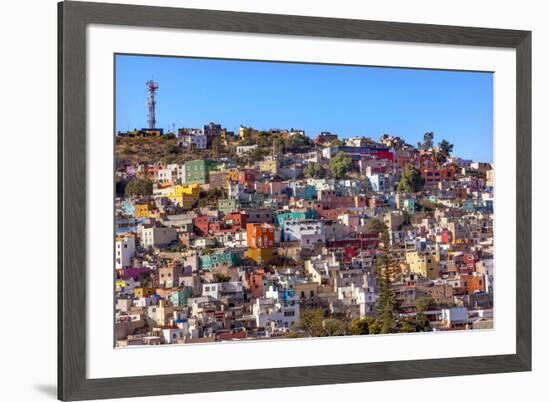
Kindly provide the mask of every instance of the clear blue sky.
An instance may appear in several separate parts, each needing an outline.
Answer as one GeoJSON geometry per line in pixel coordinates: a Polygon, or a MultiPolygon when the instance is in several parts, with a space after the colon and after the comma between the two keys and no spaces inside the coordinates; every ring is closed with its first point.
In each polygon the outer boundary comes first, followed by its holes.
{"type": "Polygon", "coordinates": [[[164,57],[116,55],[116,131],[147,127],[146,89],[145,82],[152,78],[159,83],[157,98],[157,126],[167,129],[175,123],[176,127],[199,127],[212,121],[236,132],[240,124],[260,129],[279,128],[296,128],[306,130],[306,134],[313,137],[322,131],[331,131],[343,138],[355,136],[367,136],[377,139],[383,133],[397,135],[415,145],[427,131],[434,131],[436,144],[444,138],[455,145],[453,154],[464,158],[491,162],[493,158],[493,77],[492,73],[345,66],[164,57]]]}

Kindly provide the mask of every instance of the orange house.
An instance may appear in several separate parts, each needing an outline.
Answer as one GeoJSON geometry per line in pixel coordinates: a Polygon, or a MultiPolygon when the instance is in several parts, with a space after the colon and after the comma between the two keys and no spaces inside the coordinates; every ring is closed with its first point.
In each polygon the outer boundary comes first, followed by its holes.
{"type": "Polygon", "coordinates": [[[247,237],[247,243],[248,247],[253,248],[270,248],[275,245],[274,234],[274,226],[270,224],[263,223],[246,223],[247,237]]]}
{"type": "Polygon", "coordinates": [[[139,288],[135,288],[134,291],[134,297],[137,298],[147,297],[151,296],[155,294],[155,288],[141,287],[139,288]]]}
{"type": "Polygon", "coordinates": [[[473,294],[473,293],[485,291],[486,288],[485,283],[485,277],[482,275],[470,274],[472,275],[459,275],[461,288],[463,289],[464,294],[473,294]]]}
{"type": "Polygon", "coordinates": [[[249,285],[251,296],[255,299],[263,297],[264,293],[263,281],[265,277],[265,271],[262,269],[257,269],[247,274],[247,281],[249,285]]]}

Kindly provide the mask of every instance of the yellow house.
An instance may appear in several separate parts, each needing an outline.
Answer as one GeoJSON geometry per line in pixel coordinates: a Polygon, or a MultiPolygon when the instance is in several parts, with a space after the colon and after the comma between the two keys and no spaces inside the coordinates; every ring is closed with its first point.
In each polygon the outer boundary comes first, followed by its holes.
{"type": "Polygon", "coordinates": [[[155,289],[153,288],[144,287],[134,288],[134,297],[137,298],[147,297],[155,294],[155,289]]]}
{"type": "Polygon", "coordinates": [[[165,196],[173,202],[173,203],[177,204],[183,208],[188,209],[192,208],[195,203],[199,198],[201,189],[199,184],[189,184],[187,185],[177,185],[173,187],[173,191],[165,196]]]}
{"type": "Polygon", "coordinates": [[[409,268],[410,272],[416,273],[426,277],[432,280],[439,279],[439,254],[438,252],[432,255],[428,253],[421,253],[415,250],[413,251],[406,251],[406,261],[409,268]]]}
{"type": "Polygon", "coordinates": [[[267,263],[273,256],[273,249],[271,248],[248,248],[247,257],[251,259],[257,263],[258,264],[267,263]]]}
{"type": "Polygon", "coordinates": [[[228,169],[226,172],[226,185],[229,185],[229,182],[238,182],[239,169],[233,168],[232,169],[228,169]]]}
{"type": "Polygon", "coordinates": [[[160,213],[159,211],[154,204],[148,203],[136,203],[134,206],[134,214],[135,218],[154,218],[159,219],[160,217],[160,213]]]}
{"type": "Polygon", "coordinates": [[[116,291],[120,291],[122,289],[126,287],[126,281],[124,280],[116,280],[116,285],[115,283],[116,289],[116,291]]]}
{"type": "Polygon", "coordinates": [[[254,129],[250,127],[246,127],[241,125],[239,128],[239,138],[240,140],[244,140],[247,136],[251,136],[255,134],[257,134],[257,130],[254,129]]]}
{"type": "Polygon", "coordinates": [[[313,297],[318,295],[319,289],[319,283],[314,281],[309,281],[297,281],[294,285],[296,294],[301,298],[308,298],[313,297]]]}
{"type": "Polygon", "coordinates": [[[134,214],[136,218],[148,218],[150,214],[149,205],[147,204],[138,204],[136,203],[134,207],[134,214]]]}
{"type": "Polygon", "coordinates": [[[259,168],[261,172],[270,173],[274,175],[278,174],[279,167],[279,163],[277,159],[275,158],[271,158],[260,161],[259,168]]]}

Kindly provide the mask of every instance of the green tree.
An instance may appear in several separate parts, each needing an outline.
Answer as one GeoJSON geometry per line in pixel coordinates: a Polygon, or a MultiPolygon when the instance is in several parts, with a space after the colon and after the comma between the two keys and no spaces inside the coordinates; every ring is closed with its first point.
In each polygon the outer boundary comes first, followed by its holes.
{"type": "Polygon", "coordinates": [[[140,286],[143,287],[151,287],[152,285],[152,280],[151,276],[143,276],[140,280],[140,286]]]}
{"type": "Polygon", "coordinates": [[[309,336],[313,337],[317,337],[324,336],[325,332],[323,325],[324,313],[322,309],[305,309],[301,311],[300,326],[309,336]]]}
{"type": "Polygon", "coordinates": [[[434,211],[437,207],[437,204],[434,203],[425,198],[421,198],[416,204],[416,207],[417,211],[430,213],[434,211]]]}
{"type": "Polygon", "coordinates": [[[214,281],[217,282],[229,282],[231,279],[231,277],[226,275],[222,273],[215,273],[214,276],[214,281]]]}
{"type": "Polygon", "coordinates": [[[424,296],[417,299],[416,299],[415,303],[416,309],[418,313],[422,313],[427,310],[428,310],[434,306],[434,301],[432,297],[430,296],[424,296]]]}
{"type": "Polygon", "coordinates": [[[419,149],[420,149],[427,151],[434,147],[433,146],[434,133],[432,132],[426,132],[423,137],[423,142],[420,144],[419,142],[419,149]]]}
{"type": "Polygon", "coordinates": [[[386,334],[396,332],[399,308],[398,304],[391,290],[391,277],[395,274],[397,269],[391,251],[389,243],[389,233],[386,231],[382,233],[382,239],[383,243],[382,252],[376,259],[377,267],[377,278],[379,286],[379,297],[377,303],[377,308],[378,316],[377,320],[380,328],[380,333],[386,334]]]}
{"type": "Polygon", "coordinates": [[[438,163],[441,164],[443,163],[449,158],[452,151],[454,147],[455,146],[446,140],[444,139],[438,144],[438,148],[435,157],[438,163]]]}
{"type": "Polygon", "coordinates": [[[371,334],[371,328],[373,325],[375,321],[375,319],[371,317],[364,317],[366,318],[352,320],[350,328],[351,333],[354,335],[366,335],[371,334]]]}
{"type": "Polygon", "coordinates": [[[414,322],[416,332],[428,332],[432,331],[432,328],[428,319],[423,313],[418,313],[415,315],[414,322]]]}
{"type": "Polygon", "coordinates": [[[344,321],[333,318],[324,319],[322,323],[324,331],[324,336],[340,336],[345,335],[349,333],[349,325],[344,321]]]}
{"type": "Polygon", "coordinates": [[[150,180],[146,179],[138,178],[134,178],[126,185],[125,192],[126,196],[140,196],[151,195],[153,192],[153,184],[150,180]]]}
{"type": "Polygon", "coordinates": [[[446,140],[444,138],[438,145],[439,151],[444,155],[448,157],[449,157],[453,150],[454,147],[455,146],[446,140]]]}
{"type": "Polygon", "coordinates": [[[307,150],[310,148],[310,144],[308,138],[304,136],[300,135],[292,135],[286,142],[286,146],[289,151],[294,153],[307,150]]]}
{"type": "Polygon", "coordinates": [[[324,178],[326,175],[325,169],[323,168],[322,164],[318,163],[309,163],[307,167],[304,170],[304,175],[309,178],[313,178],[318,179],[324,178]]]}
{"type": "Polygon", "coordinates": [[[397,187],[397,191],[401,193],[414,193],[419,192],[422,188],[425,181],[421,174],[420,170],[414,166],[410,165],[406,165],[402,172],[400,180],[397,187]]]}
{"type": "Polygon", "coordinates": [[[415,327],[412,319],[408,318],[406,318],[400,322],[399,331],[403,333],[407,333],[416,332],[415,329],[415,327]]]}
{"type": "Polygon", "coordinates": [[[201,192],[199,195],[198,207],[204,207],[208,205],[217,205],[218,200],[225,197],[225,191],[220,188],[215,188],[209,190],[205,192],[201,192]]]}
{"type": "Polygon", "coordinates": [[[118,178],[117,177],[115,184],[115,189],[116,195],[117,197],[121,197],[125,194],[126,182],[125,180],[118,178]]]}
{"type": "Polygon", "coordinates": [[[337,179],[341,179],[345,178],[347,173],[351,170],[352,166],[352,159],[350,155],[343,151],[339,151],[334,157],[330,159],[329,167],[333,177],[337,179]]]}
{"type": "Polygon", "coordinates": [[[167,144],[166,149],[165,148],[166,153],[177,155],[181,153],[181,150],[179,146],[175,144],[169,143],[171,144],[167,144]]]}
{"type": "Polygon", "coordinates": [[[385,223],[381,220],[376,218],[374,218],[368,222],[367,227],[367,231],[370,233],[376,233],[378,234],[386,232],[388,228],[387,227],[385,223]]]}
{"type": "Polygon", "coordinates": [[[226,148],[221,138],[217,137],[212,140],[211,147],[215,157],[217,157],[221,156],[226,153],[226,148]]]}
{"type": "Polygon", "coordinates": [[[274,151],[277,155],[286,153],[286,144],[284,139],[279,136],[273,136],[273,142],[272,146],[274,151]]]}

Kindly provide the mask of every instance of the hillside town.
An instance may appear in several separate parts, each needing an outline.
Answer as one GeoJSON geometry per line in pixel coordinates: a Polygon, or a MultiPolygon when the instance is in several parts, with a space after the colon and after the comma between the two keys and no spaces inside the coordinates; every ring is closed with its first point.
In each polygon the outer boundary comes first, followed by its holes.
{"type": "Polygon", "coordinates": [[[493,164],[486,162],[463,159],[453,154],[453,144],[443,139],[436,143],[434,133],[419,133],[418,143],[413,145],[396,136],[383,134],[378,138],[352,137],[322,131],[311,136],[296,128],[262,130],[242,125],[233,132],[214,122],[198,128],[144,129],[116,133],[116,138],[114,275],[116,347],[333,336],[488,329],[493,328],[493,164]]]}

